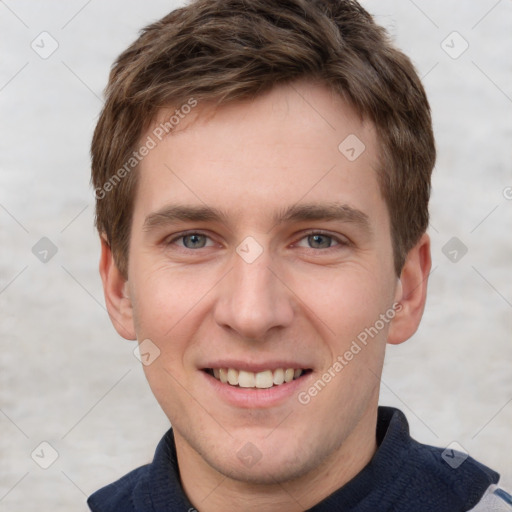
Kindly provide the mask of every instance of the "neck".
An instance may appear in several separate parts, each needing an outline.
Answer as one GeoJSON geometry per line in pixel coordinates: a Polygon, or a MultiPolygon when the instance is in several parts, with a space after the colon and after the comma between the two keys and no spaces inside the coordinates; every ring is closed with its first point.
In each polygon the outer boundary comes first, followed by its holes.
{"type": "Polygon", "coordinates": [[[262,512],[303,511],[312,507],[343,486],[358,474],[370,461],[377,449],[376,434],[377,406],[372,404],[355,428],[336,451],[311,471],[296,479],[272,484],[254,484],[233,479],[213,469],[187,442],[179,433],[175,431],[175,440],[182,485],[185,492],[192,504],[202,512],[223,512],[227,510],[240,509],[248,512],[257,511],[262,512]]]}

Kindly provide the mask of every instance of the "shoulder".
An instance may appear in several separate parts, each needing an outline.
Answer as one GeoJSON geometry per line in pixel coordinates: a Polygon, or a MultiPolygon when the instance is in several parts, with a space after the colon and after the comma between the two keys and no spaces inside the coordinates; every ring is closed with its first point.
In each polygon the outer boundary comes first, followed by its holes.
{"type": "Polygon", "coordinates": [[[512,495],[495,485],[491,485],[487,490],[479,503],[468,512],[512,512],[512,495]]]}
{"type": "Polygon", "coordinates": [[[139,486],[147,477],[149,470],[149,464],[140,467],[130,472],[118,480],[94,492],[88,499],[87,504],[92,512],[111,512],[122,510],[125,512],[135,512],[135,507],[133,499],[134,489],[139,486]]]}
{"type": "Polygon", "coordinates": [[[441,448],[419,443],[411,439],[411,462],[417,475],[422,479],[425,490],[430,491],[433,496],[444,497],[444,502],[450,501],[454,510],[470,510],[481,500],[489,487],[497,483],[499,479],[498,473],[466,454],[450,448],[441,448]]]}
{"type": "Polygon", "coordinates": [[[181,486],[173,432],[171,428],[160,441],[156,449],[153,461],[149,464],[137,468],[115,482],[97,491],[91,495],[87,502],[92,512],[153,512],[157,510],[186,510],[192,508],[181,486]]]}
{"type": "MultiPolygon", "coordinates": [[[[499,479],[499,474],[468,455],[453,449],[437,447],[418,442],[410,436],[407,420],[401,411],[391,408],[380,408],[380,417],[383,426],[387,426],[382,447],[388,452],[388,456],[383,458],[381,462],[389,464],[390,459],[400,468],[396,471],[393,486],[396,492],[390,501],[397,511],[410,510],[407,505],[414,504],[416,510],[457,511],[470,511],[481,501],[490,487],[496,485],[499,479]]],[[[479,512],[486,509],[474,509],[479,512]]]]}

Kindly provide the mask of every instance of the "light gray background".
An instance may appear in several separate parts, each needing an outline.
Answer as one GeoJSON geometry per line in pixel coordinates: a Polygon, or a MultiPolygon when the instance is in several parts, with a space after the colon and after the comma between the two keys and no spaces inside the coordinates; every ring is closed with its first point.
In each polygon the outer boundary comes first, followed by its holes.
{"type": "MultiPolygon", "coordinates": [[[[150,461],[156,444],[169,425],[143,378],[142,369],[133,354],[135,343],[121,340],[107,319],[97,267],[99,244],[93,226],[93,195],[89,183],[89,144],[112,60],[136,37],[139,28],[169,12],[177,3],[162,1],[48,1],[0,0],[0,111],[0,511],[85,510],[85,496],[139,465],[150,461]],[[48,31],[60,47],[44,60],[30,46],[42,31],[48,31]],[[59,250],[46,264],[38,260],[31,249],[42,237],[48,237],[59,250]],[[51,461],[51,448],[38,446],[45,440],[58,452],[58,459],[45,471],[31,457],[42,463],[51,461]]],[[[412,58],[426,87],[432,105],[439,155],[433,181],[431,233],[434,265],[423,324],[417,334],[404,345],[389,348],[383,379],[381,403],[401,407],[409,418],[413,435],[420,441],[445,447],[455,440],[476,458],[502,473],[502,483],[512,488],[512,199],[512,125],[512,1],[374,0],[362,3],[393,33],[397,44],[412,58]],[[469,249],[456,263],[443,254],[443,247],[454,236],[469,249]],[[465,42],[451,32],[457,31],[470,47],[456,59],[465,42]]]]}

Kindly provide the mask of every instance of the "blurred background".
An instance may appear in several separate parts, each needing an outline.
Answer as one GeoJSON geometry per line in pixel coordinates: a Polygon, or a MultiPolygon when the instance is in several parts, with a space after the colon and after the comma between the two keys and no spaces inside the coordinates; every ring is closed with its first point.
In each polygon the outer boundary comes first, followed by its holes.
{"type": "MultiPolygon", "coordinates": [[[[93,225],[94,196],[89,183],[89,143],[102,103],[102,94],[113,59],[135,39],[140,29],[183,3],[164,1],[79,0],[57,1],[0,0],[0,511],[86,511],[85,498],[95,490],[152,459],[155,447],[169,423],[152,396],[134,352],[135,344],[119,338],[106,313],[98,270],[99,244],[93,225]]],[[[512,4],[511,0],[457,1],[453,0],[374,0],[362,2],[414,62],[426,88],[432,107],[439,156],[433,179],[430,233],[433,245],[433,267],[423,324],[415,336],[404,345],[389,347],[382,382],[381,403],[400,407],[410,420],[412,435],[424,443],[461,449],[502,474],[502,483],[512,489],[512,239],[512,4]]]]}

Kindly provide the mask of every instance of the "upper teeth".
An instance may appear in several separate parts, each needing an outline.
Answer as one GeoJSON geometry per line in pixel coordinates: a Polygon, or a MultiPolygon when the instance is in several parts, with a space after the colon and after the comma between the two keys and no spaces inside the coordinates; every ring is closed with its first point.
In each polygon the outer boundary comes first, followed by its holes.
{"type": "Polygon", "coordinates": [[[249,371],[239,370],[231,368],[213,369],[214,377],[224,383],[245,388],[269,388],[275,385],[279,385],[290,382],[296,378],[300,377],[304,370],[291,368],[285,369],[267,370],[255,373],[249,371]]]}

